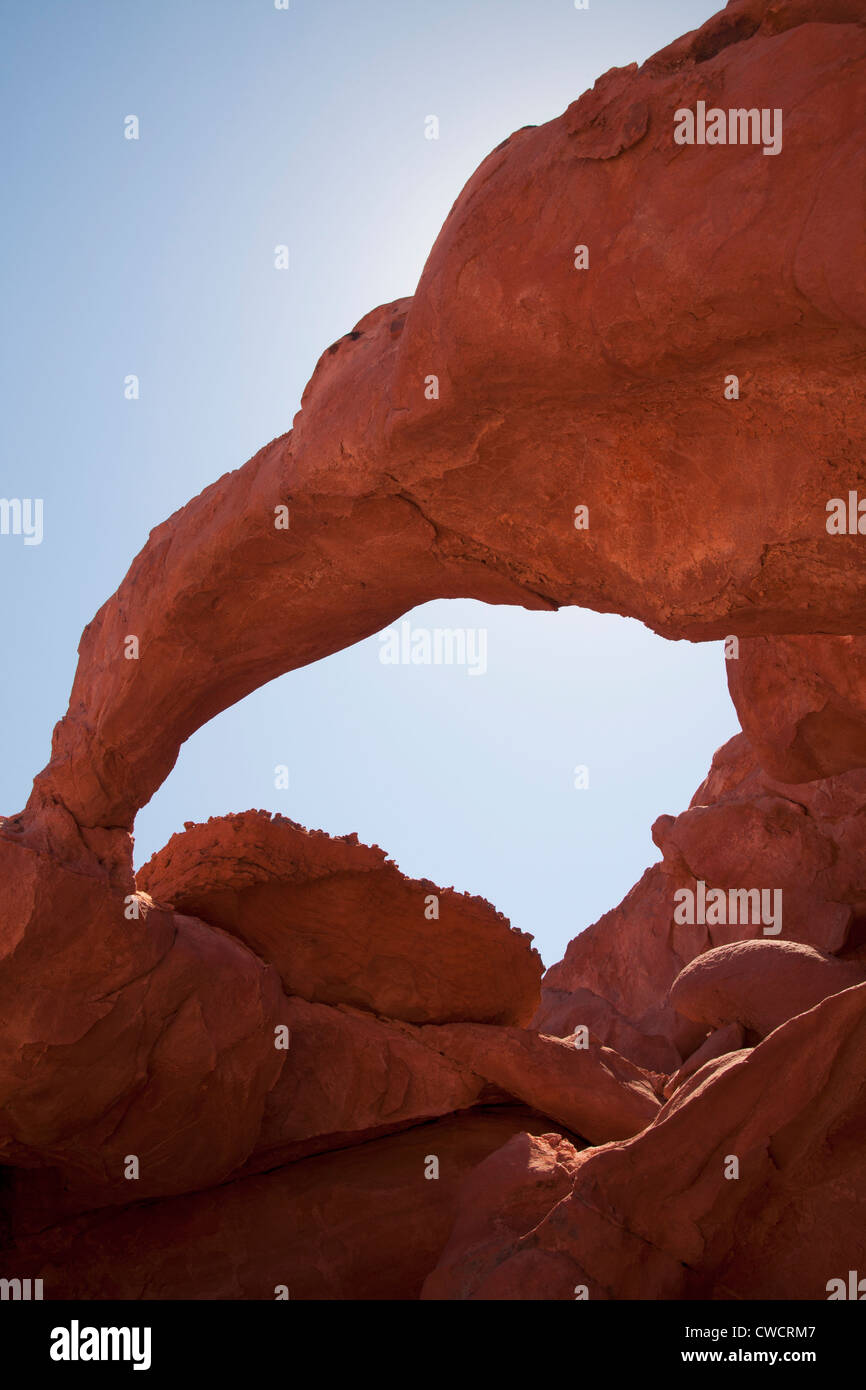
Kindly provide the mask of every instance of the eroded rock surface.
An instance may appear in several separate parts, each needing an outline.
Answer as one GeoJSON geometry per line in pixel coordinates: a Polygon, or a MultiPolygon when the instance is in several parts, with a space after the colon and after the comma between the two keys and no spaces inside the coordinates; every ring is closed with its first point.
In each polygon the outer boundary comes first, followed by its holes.
{"type": "Polygon", "coordinates": [[[859,637],[794,636],[746,638],[740,643],[738,659],[727,662],[728,685],[743,729],[760,764],[769,775],[787,782],[804,782],[832,776],[866,765],[866,643],[859,637]]]}
{"type": "Polygon", "coordinates": [[[866,487],[866,462],[850,422],[861,419],[866,306],[862,207],[852,193],[861,177],[865,39],[859,0],[740,0],[642,65],[611,69],[556,120],[516,132],[487,157],[458,198],[428,258],[414,297],[376,308],[322,355],[291,430],[157,527],[122,583],[86,629],[68,713],[55,730],[51,764],[37,780],[29,810],[67,840],[57,804],[90,832],[128,826],[168,773],[182,743],[199,725],[267,680],[367,637],[416,604],[458,595],[545,609],[570,603],[635,616],[667,637],[696,639],[800,633],[866,635],[863,538],[827,533],[827,500],[866,487]],[[768,158],[757,147],[675,144],[674,113],[697,102],[747,109],[784,111],[784,151],[768,158]],[[139,636],[141,660],[123,660],[125,636],[139,636]],[[575,244],[589,248],[589,269],[575,269],[575,244]],[[588,507],[589,528],[575,530],[575,507],[588,507]],[[739,399],[724,398],[728,375],[739,378],[739,399]],[[274,527],[279,505],[289,506],[290,526],[274,527]]]}
{"type": "Polygon", "coordinates": [[[265,1175],[249,1177],[184,1198],[127,1207],[121,1211],[86,1214],[20,1240],[14,1252],[19,1277],[43,1278],[45,1299],[275,1299],[280,1285],[292,1300],[416,1299],[447,1238],[456,1210],[460,1179],[515,1133],[543,1130],[546,1124],[525,1111],[499,1108],[490,1112],[456,1116],[343,1151],[306,1159],[265,1175]],[[426,1178],[430,1157],[438,1160],[439,1178],[426,1178]]]}
{"type": "Polygon", "coordinates": [[[793,1016],[807,1011],[823,999],[866,980],[866,971],[857,964],[844,962],[800,943],[762,940],[750,940],[717,947],[700,955],[681,972],[671,990],[670,999],[676,1009],[690,1018],[718,1029],[734,1023],[763,1038],[793,1016]]]}
{"type": "Polygon", "coordinates": [[[573,1299],[579,1285],[594,1299],[760,1298],[813,1300],[827,1298],[827,1283],[866,1260],[866,1232],[855,1216],[862,1193],[864,1070],[866,1063],[866,984],[832,996],[777,1029],[759,1046],[710,1061],[677,1092],[647,1129],[629,1141],[585,1150],[570,1161],[571,1191],[552,1164],[526,1177],[547,1189],[548,1212],[540,1221],[541,1193],[533,1193],[532,1222],[502,1230],[497,1216],[500,1192],[493,1175],[509,1167],[496,1155],[485,1165],[489,1180],[483,1187],[470,1177],[463,1191],[455,1232],[472,1224],[459,1249],[454,1238],[426,1286],[438,1298],[513,1299],[573,1299]],[[736,1181],[727,1176],[732,1156],[739,1163],[736,1181]],[[490,1243],[484,1260],[476,1252],[486,1239],[490,1243]]]}
{"type": "Polygon", "coordinates": [[[192,826],[175,837],[138,873],[137,882],[152,898],[204,919],[232,934],[277,968],[285,991],[312,1001],[349,1004],[379,1014],[418,1023],[460,1021],[509,1024],[527,1023],[538,1004],[542,964],[527,935],[510,928],[505,918],[482,899],[406,878],[378,847],[362,846],[354,836],[338,838],[309,831],[284,817],[248,812],[192,826]]]}
{"type": "Polygon", "coordinates": [[[747,739],[741,733],[716,752],[709,775],[695,793],[689,808],[678,816],[660,816],[652,833],[664,856],[662,863],[651,867],[623,902],[571,942],[562,961],[548,969],[543,981],[542,1003],[532,1025],[547,1033],[570,1032],[581,1023],[640,1065],[675,1072],[707,1033],[676,1007],[669,991],[684,968],[704,952],[738,941],[779,939],[801,943],[827,955],[857,956],[866,908],[866,771],[856,770],[831,778],[794,785],[776,783],[759,769],[747,739]],[[708,907],[699,921],[699,902],[714,890],[724,891],[724,921],[714,921],[708,907]],[[693,896],[693,922],[686,922],[677,895],[686,890],[693,896]],[[732,901],[738,920],[730,920],[732,901]]]}
{"type": "Polygon", "coordinates": [[[376,308],[320,358],[292,429],[156,528],[123,581],[83,633],[70,703],[25,811],[0,821],[0,1155],[5,1168],[0,1255],[62,1297],[309,1298],[572,1298],[823,1298],[827,1280],[866,1263],[862,1222],[866,935],[863,536],[827,530],[828,502],[866,492],[861,422],[866,334],[861,176],[866,31],[860,0],[734,0],[724,11],[645,62],[609,71],[558,119],[506,138],[469,181],[437,238],[414,297],[376,308]],[[688,810],[653,827],[663,859],[546,974],[540,1004],[538,956],[489,904],[401,875],[381,851],[252,811],[186,829],[133,878],[131,826],[199,726],[267,680],[368,637],[420,602],[458,595],[546,610],[568,603],[635,616],[668,638],[741,640],[729,683],[746,732],[721,749],[688,810]],[[783,111],[784,151],[674,143],[674,113],[699,101],[748,108],[783,111]],[[705,895],[780,894],[774,919],[708,916],[705,895]],[[123,659],[128,633],[139,637],[139,661],[123,659]]]}

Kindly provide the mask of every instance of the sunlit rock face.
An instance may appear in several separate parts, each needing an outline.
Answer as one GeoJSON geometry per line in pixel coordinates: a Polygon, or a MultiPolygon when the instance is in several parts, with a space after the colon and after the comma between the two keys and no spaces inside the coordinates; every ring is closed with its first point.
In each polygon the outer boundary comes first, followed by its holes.
{"type": "Polygon", "coordinates": [[[458,1298],[822,1298],[834,1277],[866,1265],[862,1220],[866,971],[866,699],[863,675],[866,478],[862,442],[866,312],[860,184],[865,30],[860,0],[740,0],[645,63],[608,72],[557,120],[516,132],[483,161],[444,223],[413,298],[376,308],[320,358],[292,429],[160,525],[82,637],[72,697],[25,811],[0,821],[0,1134],[3,1263],[44,1282],[46,1298],[458,1298]],[[572,603],[637,617],[668,638],[725,641],[727,677],[744,731],[718,751],[690,806],[652,827],[662,859],[543,976],[539,955],[490,903],[403,875],[381,850],[251,810],[188,827],[133,876],[133,819],[171,770],[182,742],[211,717],[270,679],[364,639],[422,601],[459,596],[544,610],[572,603]]]}

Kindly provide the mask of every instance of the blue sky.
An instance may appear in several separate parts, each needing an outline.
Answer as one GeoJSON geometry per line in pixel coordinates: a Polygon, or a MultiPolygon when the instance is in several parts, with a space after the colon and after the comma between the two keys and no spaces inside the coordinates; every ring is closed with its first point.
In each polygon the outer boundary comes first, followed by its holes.
{"type": "MultiPolygon", "coordinates": [[[[592,0],[586,12],[563,0],[295,0],[282,12],[269,0],[40,0],[3,0],[2,127],[5,216],[0,230],[3,307],[1,496],[44,498],[44,540],[37,547],[0,535],[5,659],[0,684],[0,814],[20,810],[49,754],[51,729],[66,707],[81,630],[117,585],[153,526],[288,427],[319,353],[376,305],[413,292],[438,227],[480,160],[514,129],[554,118],[606,69],[643,59],[715,12],[713,0],[592,0]],[[290,246],[290,270],[274,270],[276,244],[290,246]],[[140,140],[123,139],[124,117],[139,116],[140,140]],[[124,399],[124,378],[140,377],[140,400],[124,399]],[[423,137],[429,114],[440,117],[439,141],[423,137]]],[[[185,745],[176,769],[136,823],[136,863],[141,863],[186,821],[253,807],[280,810],[307,825],[381,844],[406,872],[483,895],[534,936],[547,964],[559,958],[568,940],[618,901],[657,854],[648,831],[658,813],[682,810],[707,769],[713,750],[738,727],[726,689],[721,644],[666,643],[633,621],[574,610],[542,615],[454,600],[413,613],[414,625],[487,628],[488,671],[477,679],[458,667],[383,666],[376,638],[270,684],[212,722],[185,745]],[[589,766],[589,789],[573,787],[575,765],[589,766]],[[275,789],[274,767],[289,767],[289,788],[275,789]]]]}

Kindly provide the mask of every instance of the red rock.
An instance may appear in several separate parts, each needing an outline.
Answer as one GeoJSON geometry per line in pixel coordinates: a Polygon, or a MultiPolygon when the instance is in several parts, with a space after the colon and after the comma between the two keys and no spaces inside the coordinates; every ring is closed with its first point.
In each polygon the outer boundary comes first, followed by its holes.
{"type": "Polygon", "coordinates": [[[482,899],[403,876],[380,848],[361,845],[354,836],[334,838],[264,812],[247,812],[198,824],[175,836],[139,873],[136,882],[156,900],[202,918],[230,933],[276,967],[286,992],[313,1001],[350,1004],[385,1016],[419,1023],[463,1020],[506,1024],[527,1023],[538,1003],[542,963],[527,934],[511,929],[506,919],[482,899]],[[439,918],[427,918],[431,895],[439,918]]]}
{"type": "Polygon", "coordinates": [[[546,986],[543,991],[543,1002],[533,1019],[533,1026],[551,1036],[563,1038],[570,1036],[581,1026],[588,1028],[593,1041],[604,1041],[621,1055],[630,1058],[648,1070],[664,1072],[678,1054],[668,1039],[642,1033],[614,1009],[609,1001],[581,988],[557,990],[546,986]]]}
{"type": "Polygon", "coordinates": [[[0,1158],[5,1163],[57,1165],[83,1186],[109,1189],[129,1201],[130,1183],[123,1177],[127,1155],[136,1155],[141,1168],[136,1195],[163,1195],[219,1182],[246,1160],[256,1143],[267,1095],[278,1078],[285,1056],[274,1049],[274,1029],[282,1020],[285,1004],[276,973],[238,942],[195,919],[143,907],[139,920],[126,919],[124,900],[104,878],[69,870],[48,854],[39,854],[0,827],[0,1009],[4,1022],[0,1044],[0,1158]]]}
{"type": "Polygon", "coordinates": [[[543,1131],[546,1125],[522,1108],[502,1108],[457,1116],[340,1152],[309,1158],[265,1175],[247,1178],[189,1196],[130,1206],[119,1211],[84,1214],[39,1234],[20,1238],[7,1255],[21,1278],[43,1278],[45,1299],[274,1299],[277,1285],[287,1286],[290,1300],[416,1299],[448,1236],[454,1218],[460,1179],[518,1130],[543,1131]],[[430,1155],[439,1158],[439,1179],[424,1178],[430,1155]]]}
{"type": "Polygon", "coordinates": [[[747,940],[715,948],[693,960],[680,974],[671,989],[671,1001],[680,1013],[718,1029],[735,1022],[762,1038],[790,1018],[811,1009],[824,998],[866,981],[866,970],[854,963],[847,963],[799,943],[777,940],[747,940]]]}
{"type": "Polygon", "coordinates": [[[461,1024],[437,1028],[422,1028],[419,1035],[423,1042],[551,1118],[594,1144],[632,1135],[654,1119],[660,1104],[653,1083],[654,1077],[608,1048],[590,1043],[587,1047],[577,1046],[574,1041],[541,1036],[525,1030],[461,1024]]]}
{"type": "Polygon", "coordinates": [[[723,922],[705,927],[682,925],[681,933],[697,932],[715,946],[764,934],[765,926],[788,939],[804,942],[832,952],[843,947],[852,918],[851,905],[844,900],[844,886],[835,896],[837,851],[832,828],[790,795],[774,794],[768,786],[743,786],[741,799],[724,799],[704,805],[693,805],[673,821],[663,817],[653,828],[653,837],[664,855],[673,893],[685,888],[695,894],[697,881],[724,893],[723,922]],[[740,920],[731,922],[731,890],[766,890],[766,907],[752,899],[746,905],[735,898],[732,905],[740,920]]]}
{"type": "MultiPolygon", "coordinates": [[[[535,1135],[526,1132],[517,1134],[478,1165],[461,1183],[458,1212],[448,1243],[434,1271],[425,1282],[421,1296],[424,1301],[471,1297],[470,1290],[482,1283],[516,1242],[528,1233],[549,1213],[552,1204],[570,1195],[577,1166],[577,1150],[557,1133],[535,1135]],[[491,1196],[495,1192],[495,1219],[490,1221],[491,1196]]],[[[533,1286],[530,1280],[524,1288],[523,1297],[532,1300],[533,1286]]]]}
{"type": "MultiPolygon", "coordinates": [[[[575,1158],[573,1192],[562,1197],[562,1184],[553,1174],[548,1180],[548,1216],[522,1232],[500,1232],[495,1157],[486,1170],[492,1179],[483,1188],[464,1186],[457,1221],[463,1221],[470,1199],[474,1210],[471,1235],[461,1252],[452,1239],[428,1284],[439,1298],[518,1299],[530,1288],[534,1299],[571,1300],[582,1284],[591,1299],[826,1299],[828,1282],[866,1264],[866,1233],[858,1216],[863,1198],[862,1129],[863,1070],[866,1063],[866,984],[832,996],[778,1028],[757,1047],[710,1061],[678,1091],[648,1128],[630,1140],[584,1151],[575,1158]],[[496,1258],[477,1262],[476,1252],[486,1239],[496,1258]],[[731,1155],[739,1160],[739,1179],[725,1178],[731,1155]]],[[[505,1201],[511,1200],[506,1177],[505,1201]]]]}
{"type": "Polygon", "coordinates": [[[739,645],[739,659],[726,661],[729,689],[744,731],[760,765],[770,776],[791,784],[829,777],[866,765],[866,643],[855,637],[794,636],[745,638],[739,645]]]}
{"type": "Polygon", "coordinates": [[[663,1096],[668,1099],[696,1072],[706,1063],[728,1055],[732,1052],[741,1050],[744,1039],[743,1030],[739,1023],[729,1023],[710,1032],[703,1043],[693,1052],[675,1074],[669,1078],[663,1089],[663,1096]]]}
{"type": "Polygon", "coordinates": [[[859,646],[866,633],[862,537],[827,533],[827,500],[866,485],[860,440],[865,318],[858,120],[866,40],[860,0],[740,0],[646,62],[608,72],[558,119],[505,139],[467,184],[438,237],[413,298],[375,309],[320,359],[292,429],[160,525],[82,637],[72,696],[25,812],[0,823],[0,1159],[19,1171],[3,1202],[32,1233],[18,1251],[57,1296],[270,1297],[281,1282],[297,1297],[414,1297],[443,1248],[457,1208],[456,1183],[520,1125],[547,1134],[543,1146],[514,1145],[474,1186],[432,1288],[438,1297],[563,1298],[585,1283],[592,1297],[823,1297],[824,1282],[866,1259],[860,1227],[864,985],[807,1002],[866,956],[866,886],[859,646]],[[534,1006],[538,966],[527,942],[485,904],[447,892],[437,932],[419,910],[424,881],[407,881],[376,851],[252,815],[192,828],[152,861],[135,895],[130,828],[196,728],[264,682],[367,637],[422,601],[458,596],[547,610],[569,603],[634,616],[670,639],[742,638],[743,669],[729,674],[763,772],[742,735],[721,749],[687,812],[655,822],[663,860],[550,971],[533,1033],[519,1031],[534,1006]],[[701,882],[722,889],[783,889],[786,967],[768,986],[765,967],[734,981],[729,962],[764,958],[756,924],[675,923],[674,894],[701,882]],[[701,1054],[706,1029],[674,1006],[724,961],[730,1012],[775,1028],[760,1045],[703,1060],[659,1111],[647,1070],[671,1073],[701,1054]],[[784,154],[674,145],[673,112],[700,100],[750,108],[756,98],[785,114],[784,154]],[[641,1131],[578,1154],[549,1136],[552,1117],[599,1137],[641,1131]],[[583,1059],[546,1034],[585,1024],[596,1039],[583,1059]],[[448,1177],[441,1187],[419,1175],[419,1154],[440,1142],[448,1177]],[[108,1211],[131,1191],[122,1171],[130,1153],[142,1161],[134,1206],[108,1211]],[[274,1048],[275,1029],[294,1024],[295,1055],[274,1048]],[[552,1112],[518,1118],[515,1094],[552,1112]],[[729,1153],[742,1161],[740,1182],[723,1178],[729,1153]],[[590,269],[574,269],[575,242],[589,248],[590,269]],[[139,639],[139,660],[124,659],[128,635],[139,639]]]}
{"type": "Polygon", "coordinates": [[[277,1151],[280,1163],[330,1148],[341,1148],[364,1141],[380,1131],[421,1123],[475,1105],[485,1088],[484,1080],[467,1066],[438,1052],[415,1030],[354,1010],[325,1006],[291,998],[283,1014],[292,1036],[281,1075],[268,1095],[253,1158],[256,1167],[274,1166],[273,1151],[277,1151]]]}
{"type": "Polygon", "coordinates": [[[733,1067],[741,1060],[748,1056],[751,1047],[746,1046],[728,1052],[720,1053],[705,1060],[688,1075],[670,1098],[665,1109],[668,1116],[685,1104],[693,1093],[704,1090],[708,1081],[716,1075],[733,1067]]]}
{"type": "Polygon", "coordinates": [[[570,1032],[582,1024],[635,1063],[651,1070],[674,1071],[702,1039],[705,1032],[674,1012],[667,1000],[670,988],[686,961],[702,947],[699,936],[677,938],[672,926],[673,889],[661,866],[651,867],[618,908],[612,910],[570,942],[562,961],[552,966],[544,976],[541,1005],[532,1023],[540,1032],[551,1033],[565,1027],[570,1032]]]}
{"type": "MultiPolygon", "coordinates": [[[[282,1160],[364,1141],[371,1136],[472,1106],[491,1089],[485,1079],[423,1042],[418,1031],[357,1010],[315,1004],[283,995],[275,970],[226,933],[193,917],[163,910],[139,897],[140,918],[127,920],[124,902],[104,879],[84,878],[0,832],[0,868],[6,888],[6,914],[0,924],[0,1001],[5,1023],[0,1050],[0,1154],[8,1163],[50,1163],[63,1173],[69,1205],[101,1205],[204,1188],[275,1151],[282,1160]],[[134,1189],[124,1174],[130,1154],[140,1163],[134,1189]],[[289,1029],[289,1050],[274,1046],[279,1027],[289,1029]]],[[[464,911],[461,943],[451,957],[453,978],[460,983],[454,960],[483,959],[498,935],[507,980],[511,939],[537,972],[525,939],[488,908],[451,894],[464,911]],[[480,944],[469,936],[476,913],[480,918],[480,944]]],[[[381,852],[312,836],[321,870],[331,856],[369,857],[369,874],[383,873],[381,852]]],[[[323,966],[334,972],[333,960],[351,960],[326,933],[319,944],[323,966]]],[[[412,942],[403,949],[397,940],[390,951],[409,977],[412,942]]],[[[512,1008],[521,1008],[519,970],[513,970],[512,1008]]],[[[339,921],[338,901],[329,904],[339,921]]]]}
{"type": "Polygon", "coordinates": [[[81,827],[127,827],[173,766],[180,744],[201,724],[266,681],[364,638],[424,600],[457,595],[545,610],[569,603],[634,616],[668,637],[699,640],[784,633],[866,634],[862,589],[866,562],[860,536],[828,535],[826,503],[843,489],[866,493],[866,465],[851,426],[862,408],[862,349],[866,325],[861,210],[851,192],[860,176],[861,138],[856,119],[866,42],[861,13],[850,0],[741,0],[642,65],[611,70],[555,120],[518,131],[489,155],[461,193],[430,254],[414,297],[375,309],[321,357],[292,429],[156,528],[126,578],[84,633],[69,712],[55,730],[50,767],[37,779],[29,816],[45,817],[62,805],[81,827]],[[677,146],[673,112],[700,99],[749,109],[758,91],[764,107],[786,111],[783,156],[765,158],[757,148],[677,146]],[[590,269],[575,270],[575,244],[590,248],[590,269]],[[290,526],[277,531],[274,507],[290,504],[290,526]],[[123,659],[128,634],[139,638],[140,660],[123,659]],[[724,399],[727,375],[740,379],[740,400],[724,399]],[[575,531],[575,506],[589,507],[589,529],[575,531]],[[438,377],[438,399],[424,393],[430,375],[438,377]]]}
{"type": "Polygon", "coordinates": [[[646,1068],[675,1072],[705,1036],[670,1000],[671,986],[684,967],[704,952],[736,940],[764,937],[762,923],[691,924],[674,921],[677,893],[685,887],[696,893],[698,878],[710,888],[737,889],[782,890],[781,935],[832,954],[850,953],[862,946],[862,920],[866,897],[866,827],[860,810],[866,797],[866,773],[859,770],[799,787],[776,783],[759,769],[743,734],[718,749],[709,774],[682,815],[658,817],[652,833],[665,861],[649,869],[623,902],[571,942],[562,961],[548,969],[533,1026],[544,1032],[559,1032],[584,1021],[600,1038],[646,1068]]]}

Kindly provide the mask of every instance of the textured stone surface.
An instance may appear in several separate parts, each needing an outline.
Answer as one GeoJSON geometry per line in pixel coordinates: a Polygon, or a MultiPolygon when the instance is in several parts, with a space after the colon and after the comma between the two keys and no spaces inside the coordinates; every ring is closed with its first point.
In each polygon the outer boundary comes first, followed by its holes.
{"type": "Polygon", "coordinates": [[[860,649],[866,630],[863,537],[827,533],[827,500],[866,488],[861,438],[866,309],[860,186],[865,40],[861,0],[741,0],[646,62],[608,72],[557,120],[515,132],[487,158],[459,197],[434,246],[414,297],[377,308],[321,357],[291,430],[161,524],[82,637],[70,704],[24,813],[0,820],[0,1160],[15,1171],[0,1214],[17,1234],[16,1273],[46,1278],[47,1296],[272,1298],[279,1283],[296,1299],[418,1296],[484,1298],[650,1297],[823,1298],[826,1280],[866,1264],[862,1220],[866,985],[813,999],[866,969],[866,862],[860,649]],[[457,595],[545,610],[567,603],[635,616],[669,638],[741,637],[741,667],[727,670],[747,731],[720,750],[688,810],[653,827],[663,859],[548,972],[537,1012],[538,958],[489,905],[401,876],[379,851],[251,813],[188,829],[133,880],[131,826],[196,728],[264,682],[369,636],[418,603],[457,595]],[[698,100],[750,107],[784,111],[784,152],[673,144],[673,112],[698,100]],[[677,890],[782,890],[784,949],[764,951],[760,924],[675,922],[677,890]],[[705,1031],[731,1014],[766,1039],[722,1052],[705,1031]],[[785,959],[779,977],[730,962],[785,959]],[[123,1169],[131,1154],[141,1163],[133,1206],[123,1169]],[[441,897],[440,922],[424,919],[425,888],[441,897]],[[511,1139],[469,1183],[458,1211],[457,1183],[511,1139]],[[592,1037],[585,1053],[563,1040],[584,1024],[592,1037]],[[139,636],[140,660],[123,659],[127,634],[139,636]],[[588,246],[589,269],[574,269],[575,243],[588,246]],[[431,1153],[444,1168],[438,1182],[423,1176],[431,1153]],[[742,1165],[737,1183],[723,1177],[730,1154],[742,1165]],[[739,377],[739,399],[724,398],[728,374],[739,377]]]}
{"type": "MultiPolygon", "coordinates": [[[[427,1286],[440,1298],[515,1299],[574,1299],[576,1286],[585,1286],[591,1299],[748,1298],[825,1300],[828,1281],[866,1263],[866,1232],[857,1215],[863,1200],[863,1116],[866,1057],[866,984],[833,996],[774,1031],[760,1046],[710,1061],[674,1095],[651,1126],[629,1141],[585,1150],[573,1160],[574,1188],[563,1196],[563,1178],[551,1167],[534,1175],[548,1190],[548,1214],[539,1221],[540,1193],[533,1197],[533,1224],[503,1232],[498,1217],[498,1184],[466,1185],[457,1223],[473,1208],[471,1234],[460,1250],[453,1239],[427,1286]],[[739,1160],[739,1179],[725,1178],[729,1155],[739,1160]],[[487,1239],[493,1257],[478,1262],[476,1251],[487,1239]]],[[[496,1172],[496,1155],[486,1170],[496,1172]]]]}
{"type": "Polygon", "coordinates": [[[706,1035],[670,999],[671,986],[684,967],[702,953],[737,940],[764,938],[763,922],[687,923],[675,921],[676,892],[687,888],[696,894],[699,878],[709,888],[781,890],[781,938],[801,942],[829,954],[850,954],[862,945],[866,892],[866,821],[861,813],[866,797],[866,774],[861,770],[798,786],[773,782],[757,765],[746,738],[739,734],[716,752],[709,775],[695,793],[689,808],[678,816],[660,816],[652,833],[663,854],[663,863],[651,867],[623,902],[571,942],[562,961],[548,969],[543,980],[542,1003],[532,1024],[544,1032],[570,1031],[582,1022],[621,1053],[644,1066],[675,1072],[706,1035]]]}
{"type": "Polygon", "coordinates": [[[731,1052],[741,1050],[744,1040],[743,1027],[737,1023],[729,1023],[709,1032],[703,1043],[693,1052],[675,1074],[668,1079],[663,1088],[663,1096],[668,1099],[697,1071],[708,1062],[727,1055],[731,1052]]]}
{"type": "Polygon", "coordinates": [[[192,826],[175,837],[139,872],[136,882],[156,900],[199,916],[244,941],[254,951],[276,967],[286,992],[324,1003],[346,1003],[390,1017],[418,1023],[465,1020],[508,1024],[528,1022],[538,1004],[542,963],[527,934],[511,929],[506,919],[482,899],[406,878],[380,849],[359,844],[355,836],[337,838],[307,830],[288,819],[263,812],[247,812],[192,826]],[[427,918],[428,902],[433,895],[438,918],[427,918]]]}
{"type": "Polygon", "coordinates": [[[279,1076],[285,1056],[274,1049],[274,1029],[283,1019],[287,1004],[275,971],[230,937],[192,918],[142,906],[138,920],[125,918],[124,898],[98,872],[86,876],[22,842],[7,826],[0,827],[0,1016],[0,1158],[4,1163],[57,1164],[75,1180],[130,1197],[123,1173],[127,1154],[138,1155],[142,1172],[136,1191],[142,1196],[180,1192],[222,1180],[249,1156],[261,1125],[265,1098],[279,1076]]]}
{"type": "Polygon", "coordinates": [[[555,1120],[594,1144],[632,1135],[654,1119],[660,1104],[654,1085],[655,1078],[610,1049],[591,1042],[585,1049],[568,1040],[540,1036],[526,1030],[493,1028],[474,1025],[455,1025],[419,1030],[425,1043],[555,1120]]]}
{"type": "MultiPolygon", "coordinates": [[[[515,1136],[478,1165],[465,1179],[460,1190],[459,1208],[448,1243],[433,1272],[426,1281],[421,1295],[424,1300],[467,1298],[510,1252],[514,1243],[525,1236],[546,1217],[554,1204],[570,1194],[577,1168],[577,1152],[572,1144],[557,1133],[534,1135],[525,1132],[515,1136]]],[[[531,1301],[535,1292],[531,1277],[524,1286],[522,1297],[531,1301]]]]}
{"type": "Polygon", "coordinates": [[[800,943],[751,939],[717,947],[697,957],[680,973],[671,990],[671,1002],[680,1013],[718,1029],[735,1022],[762,1038],[793,1016],[807,1011],[824,998],[866,981],[866,969],[854,963],[844,962],[800,943]]]}
{"type": "Polygon", "coordinates": [[[86,630],[68,714],[55,731],[50,768],[37,780],[30,813],[55,816],[58,802],[85,828],[126,827],[169,772],[182,741],[209,718],[265,681],[368,636],[414,605],[436,597],[461,595],[536,608],[573,604],[636,616],[666,636],[699,639],[785,633],[865,634],[862,538],[826,533],[826,500],[866,485],[866,462],[850,427],[862,408],[862,351],[866,329],[862,210],[850,192],[860,178],[862,75],[866,36],[856,0],[745,0],[644,63],[611,70],[555,120],[518,131],[487,157],[460,195],[431,251],[414,297],[376,308],[320,359],[291,430],[157,527],[121,585],[86,630]],[[699,100],[749,109],[758,91],[762,106],[787,111],[782,156],[766,158],[758,148],[675,145],[673,112],[699,100]],[[141,660],[123,660],[124,638],[139,636],[141,660]],[[290,528],[275,530],[274,508],[290,503],[290,528]],[[574,269],[576,243],[589,247],[590,269],[574,269]],[[724,399],[725,376],[739,376],[740,399],[724,399]],[[575,506],[589,507],[589,530],[574,530],[575,506]],[[424,395],[429,375],[439,378],[439,398],[424,395]]]}
{"type": "Polygon", "coordinates": [[[13,1252],[18,1277],[43,1277],[45,1299],[274,1299],[277,1285],[287,1286],[290,1300],[415,1299],[446,1241],[455,1213],[460,1179],[517,1131],[542,1131],[549,1126],[522,1109],[499,1108],[488,1113],[459,1115],[345,1151],[309,1158],[269,1174],[247,1178],[194,1195],[83,1216],[19,1241],[13,1252]],[[439,1159],[439,1179],[424,1178],[429,1156],[439,1159]]]}
{"type": "Polygon", "coordinates": [[[727,662],[728,686],[742,726],[761,767],[771,776],[792,783],[829,777],[866,765],[866,642],[857,637],[761,637],[742,640],[738,659],[727,662]]]}
{"type": "Polygon", "coordinates": [[[706,1032],[676,1013],[667,1001],[670,988],[685,963],[707,945],[706,936],[693,928],[690,935],[672,928],[673,888],[661,865],[651,867],[621,903],[571,941],[562,960],[549,969],[543,978],[541,1006],[532,1023],[543,1033],[570,1032],[582,1024],[641,1066],[673,1072],[701,1040],[706,1032]]]}
{"type": "MultiPolygon", "coordinates": [[[[137,1198],[152,1198],[206,1187],[237,1173],[349,1146],[495,1098],[522,1100],[595,1141],[635,1133],[659,1108],[652,1077],[597,1043],[586,1051],[515,1028],[463,1024],[420,1028],[347,1004],[329,1005],[286,994],[274,966],[215,924],[156,906],[147,893],[129,897],[141,915],[128,920],[125,902],[106,879],[73,872],[0,832],[0,868],[6,892],[0,996],[4,1019],[0,1063],[0,1156],[10,1164],[55,1166],[64,1178],[63,1210],[129,1201],[126,1158],[138,1158],[137,1198]],[[274,1046],[281,1028],[289,1047],[274,1046]]],[[[429,1018],[431,998],[449,997],[447,1012],[479,1013],[498,989],[496,1012],[525,1017],[535,1002],[540,963],[524,937],[482,901],[450,893],[440,895],[457,920],[429,923],[454,945],[437,954],[435,934],[427,937],[423,955],[396,911],[405,898],[420,911],[425,885],[412,885],[376,850],[259,817],[240,816],[239,828],[273,829],[275,875],[285,875],[291,897],[287,840],[295,846],[297,882],[329,885],[319,932],[306,940],[291,909],[253,944],[281,964],[300,937],[312,979],[328,978],[347,999],[357,994],[357,969],[365,961],[363,935],[347,939],[352,912],[360,904],[370,924],[386,897],[373,891],[370,911],[351,879],[384,876],[392,907],[391,920],[374,926],[388,954],[375,976],[392,1003],[398,990],[406,1012],[429,1018]],[[418,986],[415,1008],[410,1008],[412,979],[418,986]]],[[[220,890],[232,876],[257,883],[262,870],[242,832],[234,844],[220,821],[223,854],[208,861],[220,890]]]]}

